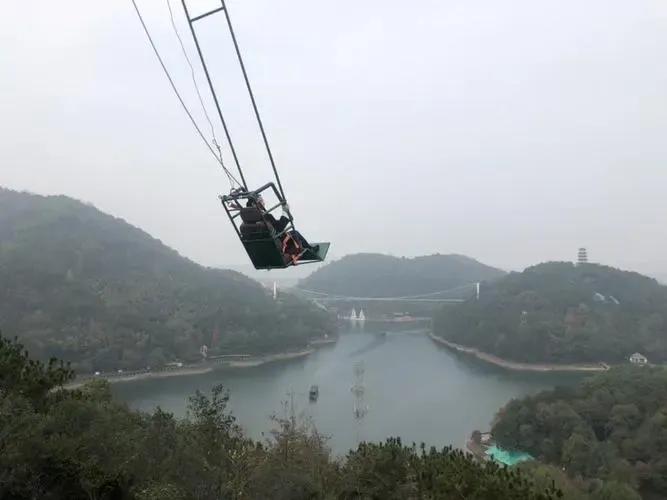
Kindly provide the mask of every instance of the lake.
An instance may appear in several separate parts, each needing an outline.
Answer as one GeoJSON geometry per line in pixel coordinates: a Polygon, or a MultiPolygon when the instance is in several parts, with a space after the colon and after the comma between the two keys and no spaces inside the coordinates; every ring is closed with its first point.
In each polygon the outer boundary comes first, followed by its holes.
{"type": "Polygon", "coordinates": [[[230,369],[198,375],[117,383],[112,385],[114,394],[135,409],[151,410],[158,406],[179,416],[186,415],[187,397],[197,390],[207,391],[220,382],[231,392],[229,407],[243,428],[256,439],[261,439],[272,427],[271,414],[284,414],[285,406],[293,405],[296,413],[312,420],[320,432],[330,436],[330,446],[335,453],[342,454],[362,440],[379,441],[391,436],[400,436],[405,443],[424,442],[428,445],[462,447],[473,429],[488,430],[495,412],[509,400],[559,385],[569,385],[582,378],[580,374],[527,373],[506,371],[451,352],[437,345],[423,332],[398,330],[389,325],[367,324],[343,332],[336,344],[323,347],[306,358],[252,368],[230,369]],[[319,385],[319,397],[315,403],[309,401],[308,390],[313,383],[319,385]],[[355,402],[360,402],[367,411],[361,418],[355,418],[355,402]],[[361,383],[365,389],[358,399],[350,388],[361,383]]]}

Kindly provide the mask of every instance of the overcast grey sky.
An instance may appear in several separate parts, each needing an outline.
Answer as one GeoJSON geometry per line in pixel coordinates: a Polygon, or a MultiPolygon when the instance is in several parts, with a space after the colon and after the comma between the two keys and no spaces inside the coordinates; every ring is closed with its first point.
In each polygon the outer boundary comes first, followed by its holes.
{"type": "MultiPolygon", "coordinates": [[[[310,240],[331,240],[333,256],[368,250],[409,256],[439,252],[467,254],[493,265],[516,269],[548,259],[572,260],[579,245],[588,246],[593,260],[648,272],[667,272],[667,3],[663,0],[415,0],[411,2],[388,0],[227,0],[269,136],[299,228],[310,240]]],[[[247,260],[215,196],[227,190],[226,179],[198,139],[165,80],[135,16],[130,0],[98,1],[4,1],[0,25],[0,185],[42,193],[63,193],[89,202],[140,227],[192,259],[207,265],[242,264],[247,260]]],[[[259,186],[271,176],[221,16],[213,16],[197,25],[250,184],[259,186]]],[[[170,24],[166,0],[138,0],[158,45],[190,107],[204,125],[187,68],[170,24]]],[[[190,55],[195,55],[178,0],[171,0],[190,55]]],[[[198,12],[212,2],[190,0],[191,10],[198,12]]]]}

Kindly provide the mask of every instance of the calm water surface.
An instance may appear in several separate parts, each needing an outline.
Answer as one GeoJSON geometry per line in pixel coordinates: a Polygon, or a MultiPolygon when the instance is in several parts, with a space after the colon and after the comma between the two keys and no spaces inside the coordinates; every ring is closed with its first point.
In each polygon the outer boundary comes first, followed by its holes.
{"type": "Polygon", "coordinates": [[[558,385],[572,384],[580,379],[581,375],[519,373],[504,371],[453,353],[434,344],[426,335],[413,332],[388,331],[385,335],[373,330],[383,326],[367,326],[364,330],[344,332],[336,345],[322,348],[307,358],[253,368],[228,370],[200,375],[138,381],[113,384],[114,393],[135,409],[151,410],[158,406],[179,416],[185,415],[188,397],[196,390],[209,391],[214,385],[222,383],[231,392],[230,408],[244,429],[252,436],[259,439],[272,428],[271,414],[282,414],[285,402],[293,398],[296,412],[312,419],[320,432],[331,436],[330,445],[335,453],[342,454],[361,440],[382,440],[390,436],[399,436],[407,443],[413,442],[439,446],[450,444],[461,448],[472,429],[487,430],[495,412],[510,399],[558,385]],[[361,421],[356,420],[353,413],[355,397],[351,390],[355,382],[354,366],[359,363],[363,364],[364,399],[369,411],[361,421]],[[308,390],[311,384],[319,385],[320,395],[316,403],[309,403],[308,390]]]}

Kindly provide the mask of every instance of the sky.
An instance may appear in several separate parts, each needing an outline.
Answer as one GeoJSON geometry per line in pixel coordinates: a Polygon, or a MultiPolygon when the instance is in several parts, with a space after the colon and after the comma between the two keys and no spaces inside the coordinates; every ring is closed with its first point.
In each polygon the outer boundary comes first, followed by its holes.
{"type": "MultiPolygon", "coordinates": [[[[667,3],[662,0],[506,0],[363,0],[228,0],[229,10],[297,227],[311,241],[332,241],[332,257],[358,252],[381,252],[401,256],[460,253],[505,269],[519,269],[546,260],[574,260],[578,246],[586,246],[593,261],[667,277],[667,3]]],[[[230,190],[225,176],[194,131],[162,73],[129,0],[100,1],[60,0],[4,2],[0,25],[0,186],[44,194],[67,194],[140,227],[189,258],[206,265],[221,266],[247,264],[247,258],[216,197],[230,190]]],[[[198,22],[196,27],[248,184],[257,187],[272,178],[222,14],[198,22]]],[[[180,92],[209,139],[211,135],[171,22],[166,0],[136,0],[180,92]]],[[[171,0],[176,24],[189,53],[211,119],[216,117],[179,0],[171,0]]],[[[214,1],[188,0],[193,16],[219,4],[214,1]]],[[[233,165],[227,145],[223,145],[225,163],[233,165]]],[[[216,121],[216,135],[221,143],[224,135],[216,121]]]]}

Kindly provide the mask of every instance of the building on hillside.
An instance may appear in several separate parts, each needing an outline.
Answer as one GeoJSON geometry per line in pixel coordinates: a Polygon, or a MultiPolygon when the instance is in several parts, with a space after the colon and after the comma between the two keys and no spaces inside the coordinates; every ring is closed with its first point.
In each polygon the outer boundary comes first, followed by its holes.
{"type": "Polygon", "coordinates": [[[587,249],[583,247],[582,247],[578,249],[577,265],[589,263],[588,262],[588,260],[587,249]]]}
{"type": "Polygon", "coordinates": [[[638,365],[644,365],[648,364],[648,359],[643,355],[637,352],[636,352],[629,357],[629,361],[633,364],[638,365]]]}

